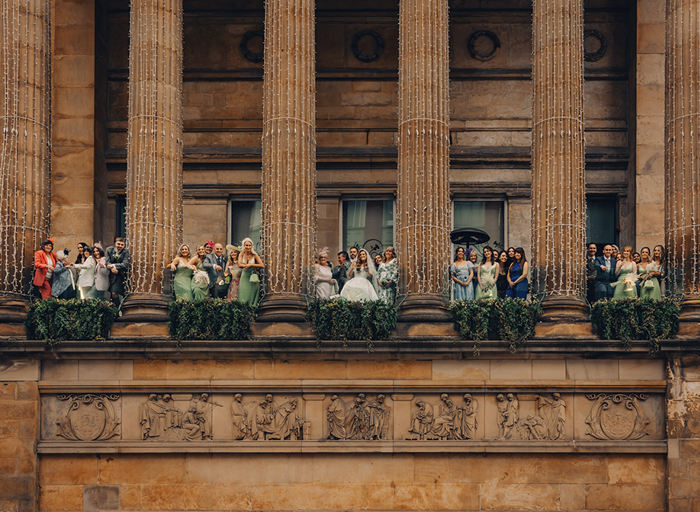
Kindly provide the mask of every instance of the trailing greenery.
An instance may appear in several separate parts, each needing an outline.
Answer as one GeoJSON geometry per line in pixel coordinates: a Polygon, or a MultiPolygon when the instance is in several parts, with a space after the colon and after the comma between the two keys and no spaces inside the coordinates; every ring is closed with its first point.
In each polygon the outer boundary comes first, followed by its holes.
{"type": "Polygon", "coordinates": [[[230,301],[222,299],[209,299],[201,301],[193,301],[181,299],[170,303],[168,328],[172,339],[181,340],[239,340],[250,339],[252,334],[252,326],[256,317],[256,307],[247,302],[235,301],[230,301]]]}
{"type": "Polygon", "coordinates": [[[106,340],[118,310],[111,302],[92,299],[84,301],[79,299],[63,300],[51,298],[46,300],[34,302],[30,305],[25,323],[27,332],[27,338],[33,340],[46,340],[48,344],[52,345],[64,340],[106,340]]]}
{"type": "Polygon", "coordinates": [[[659,340],[672,338],[678,332],[679,324],[680,305],[678,301],[667,299],[657,300],[649,298],[619,300],[605,299],[595,302],[591,309],[591,321],[599,337],[608,340],[619,339],[628,350],[632,340],[648,340],[650,344],[650,353],[654,354],[659,350],[659,340]]]}
{"type": "Polygon", "coordinates": [[[372,348],[372,341],[388,339],[392,331],[396,328],[397,318],[397,308],[393,305],[380,301],[352,302],[339,298],[335,299],[312,300],[308,303],[307,314],[307,320],[311,325],[318,340],[339,340],[345,342],[349,340],[364,340],[368,342],[368,349],[372,348]]]}
{"type": "Polygon", "coordinates": [[[535,325],[538,317],[542,310],[539,302],[508,298],[507,299],[467,300],[451,302],[450,309],[453,321],[462,339],[474,342],[474,354],[478,356],[481,340],[504,340],[509,342],[510,353],[516,352],[517,345],[534,336],[535,325]]]}

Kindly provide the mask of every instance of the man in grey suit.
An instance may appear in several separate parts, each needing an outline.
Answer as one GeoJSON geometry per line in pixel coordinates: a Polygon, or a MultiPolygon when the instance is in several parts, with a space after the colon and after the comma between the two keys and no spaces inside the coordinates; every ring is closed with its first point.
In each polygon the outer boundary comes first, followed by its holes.
{"type": "Polygon", "coordinates": [[[110,271],[109,278],[109,291],[111,295],[112,302],[119,307],[120,307],[126,293],[126,285],[127,277],[130,266],[130,255],[129,250],[125,248],[126,242],[124,238],[119,237],[115,239],[115,245],[107,248],[106,253],[106,268],[110,271]]]}
{"type": "Polygon", "coordinates": [[[613,297],[613,289],[610,283],[616,281],[615,269],[617,261],[611,257],[613,249],[611,245],[605,245],[603,252],[603,256],[599,256],[595,258],[595,269],[596,273],[595,280],[595,299],[598,300],[613,297]]]}
{"type": "Polygon", "coordinates": [[[219,243],[215,243],[213,253],[205,255],[203,265],[209,276],[210,295],[214,298],[226,298],[227,294],[228,288],[224,281],[224,273],[226,261],[223,255],[223,246],[219,243]]]}
{"type": "Polygon", "coordinates": [[[348,279],[348,275],[347,274],[350,267],[350,263],[348,260],[348,254],[345,250],[338,253],[338,265],[332,269],[332,277],[337,281],[338,285],[338,292],[339,294],[348,279]]]}

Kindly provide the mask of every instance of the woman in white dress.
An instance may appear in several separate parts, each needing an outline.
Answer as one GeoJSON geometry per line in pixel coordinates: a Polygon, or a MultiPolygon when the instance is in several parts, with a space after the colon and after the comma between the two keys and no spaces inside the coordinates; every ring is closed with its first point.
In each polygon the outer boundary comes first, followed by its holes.
{"type": "Polygon", "coordinates": [[[348,272],[348,276],[352,278],[346,283],[341,292],[341,297],[353,302],[364,301],[374,301],[379,299],[372,283],[372,278],[375,271],[374,266],[367,253],[364,249],[360,249],[357,259],[351,266],[348,272]]]}
{"type": "Polygon", "coordinates": [[[100,244],[95,244],[93,251],[93,257],[96,261],[95,278],[95,285],[93,293],[93,297],[100,300],[108,300],[109,296],[108,291],[110,270],[105,266],[107,265],[104,251],[100,244]]]}
{"type": "Polygon", "coordinates": [[[328,299],[333,295],[337,293],[335,290],[337,289],[336,281],[332,277],[332,270],[328,265],[328,248],[323,248],[318,255],[318,263],[315,264],[315,269],[314,280],[316,284],[316,299],[328,299]]]}
{"type": "Polygon", "coordinates": [[[94,298],[95,275],[96,269],[96,262],[94,258],[92,248],[89,246],[84,246],[83,252],[84,258],[83,263],[76,263],[72,267],[79,270],[78,279],[78,285],[80,292],[80,298],[84,300],[94,298]]]}

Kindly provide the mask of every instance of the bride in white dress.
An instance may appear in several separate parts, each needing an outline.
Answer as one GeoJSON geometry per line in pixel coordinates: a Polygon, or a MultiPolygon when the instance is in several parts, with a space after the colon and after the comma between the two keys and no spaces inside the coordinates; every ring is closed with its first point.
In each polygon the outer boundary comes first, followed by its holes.
{"type": "Polygon", "coordinates": [[[364,249],[360,249],[357,259],[351,266],[348,272],[348,276],[352,278],[347,281],[341,292],[341,297],[353,302],[364,301],[374,301],[379,299],[372,283],[372,278],[375,272],[374,266],[367,253],[364,249]]]}

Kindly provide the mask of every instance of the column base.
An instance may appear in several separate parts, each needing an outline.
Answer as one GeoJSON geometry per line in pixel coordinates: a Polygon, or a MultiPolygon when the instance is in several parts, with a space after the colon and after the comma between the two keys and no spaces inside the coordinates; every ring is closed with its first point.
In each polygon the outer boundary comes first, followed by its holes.
{"type": "Polygon", "coordinates": [[[0,294],[0,323],[23,323],[27,316],[27,307],[29,303],[26,298],[18,294],[10,293],[0,294]]]}
{"type": "Polygon", "coordinates": [[[128,296],[125,300],[122,306],[122,316],[117,319],[118,322],[168,322],[168,302],[165,296],[160,294],[135,293],[128,296]]]}
{"type": "Polygon", "coordinates": [[[310,326],[306,323],[307,303],[302,294],[270,294],[263,299],[260,304],[258,317],[253,325],[253,335],[263,337],[313,337],[313,332],[310,326]]]}
{"type": "Polygon", "coordinates": [[[431,323],[440,323],[451,322],[451,318],[448,309],[447,301],[441,295],[423,294],[409,294],[401,305],[398,316],[398,322],[431,323]]]}
{"type": "Polygon", "coordinates": [[[700,338],[700,299],[693,298],[691,299],[683,299],[681,302],[681,310],[679,318],[679,329],[678,336],[697,339],[695,338],[700,338]]]}
{"type": "Polygon", "coordinates": [[[543,311],[535,328],[535,337],[578,339],[589,339],[594,337],[593,327],[590,321],[590,308],[582,297],[562,296],[550,296],[541,302],[543,311]]]}

